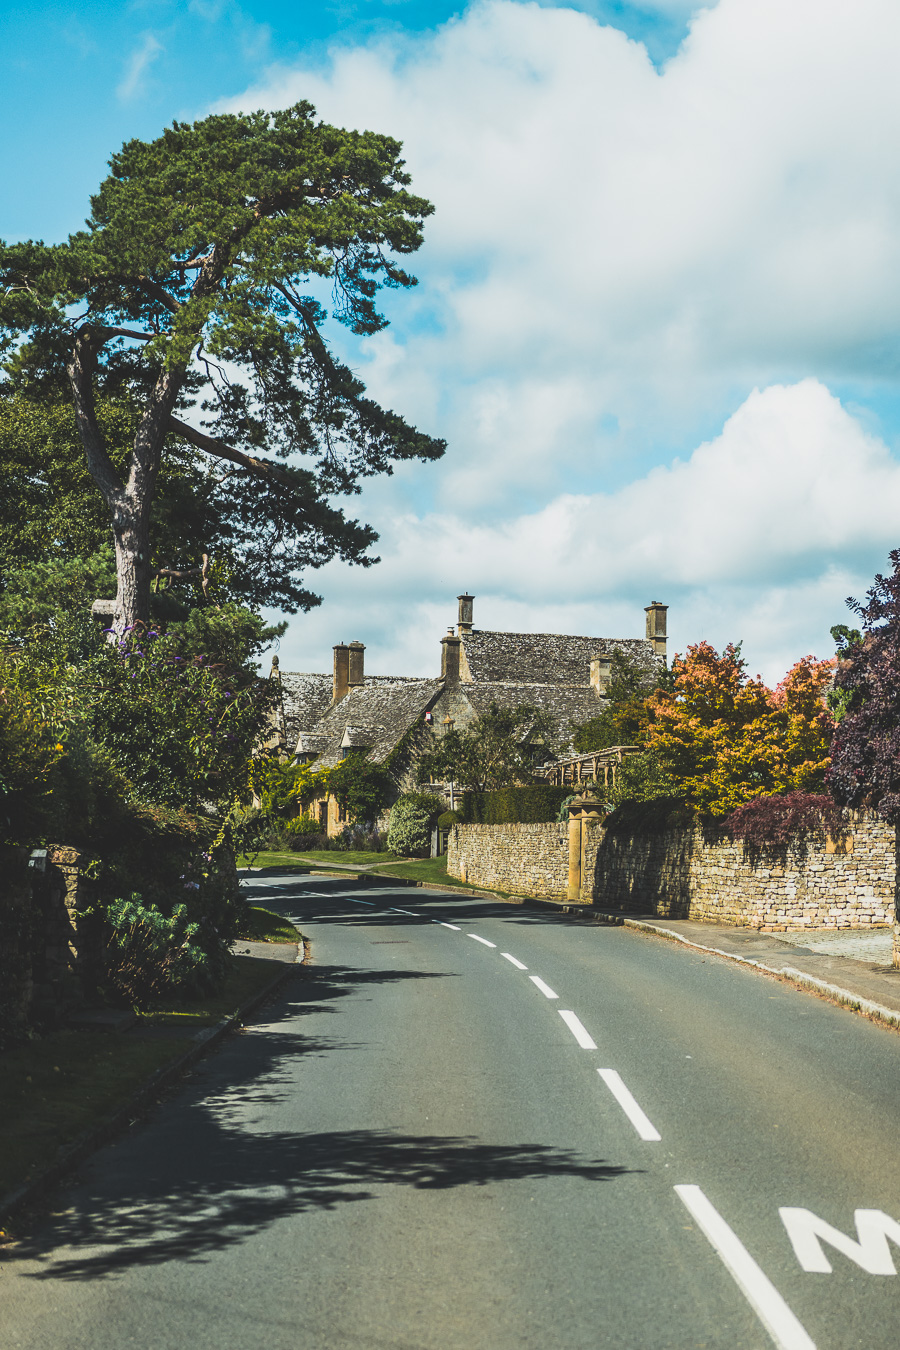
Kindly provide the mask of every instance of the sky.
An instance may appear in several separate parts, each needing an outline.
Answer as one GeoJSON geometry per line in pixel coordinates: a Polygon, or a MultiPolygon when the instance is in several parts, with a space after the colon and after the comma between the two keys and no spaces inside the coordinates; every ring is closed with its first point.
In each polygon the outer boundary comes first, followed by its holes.
{"type": "Polygon", "coordinates": [[[474,593],[476,627],[641,637],[648,602],[669,604],[670,650],[740,640],[751,671],[774,683],[803,654],[832,655],[831,625],[851,620],[845,597],[862,597],[900,539],[900,7],[882,0],[719,0],[699,9],[678,0],[575,4],[406,0],[290,4],[215,0],[11,4],[0,0],[1,238],[59,240],[80,226],[109,156],[128,137],[154,138],[171,121],[310,100],[325,121],[399,137],[415,190],[436,205],[414,265],[420,286],[386,299],[390,328],[366,340],[331,325],[328,337],[377,398],[449,446],[439,464],[402,466],[350,504],[379,530],[381,564],[365,571],[334,563],[307,578],[324,597],[320,609],[292,617],[279,656],[286,670],[329,670],[334,642],[363,640],[370,673],[434,675],[460,591],[474,593]]]}

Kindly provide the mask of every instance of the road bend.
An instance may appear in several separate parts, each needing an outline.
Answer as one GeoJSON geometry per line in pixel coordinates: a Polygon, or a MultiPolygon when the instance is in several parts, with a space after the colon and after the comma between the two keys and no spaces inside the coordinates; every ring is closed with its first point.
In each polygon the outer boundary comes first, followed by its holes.
{"type": "Polygon", "coordinates": [[[576,926],[556,915],[422,890],[348,889],[340,880],[267,878],[251,882],[252,898],[291,917],[311,940],[312,960],[252,1022],[199,1064],[178,1090],[88,1163],[0,1275],[0,1345],[31,1350],[207,1350],[514,1350],[657,1349],[895,1350],[900,1341],[900,1036],[744,967],[623,929],[576,926]]]}

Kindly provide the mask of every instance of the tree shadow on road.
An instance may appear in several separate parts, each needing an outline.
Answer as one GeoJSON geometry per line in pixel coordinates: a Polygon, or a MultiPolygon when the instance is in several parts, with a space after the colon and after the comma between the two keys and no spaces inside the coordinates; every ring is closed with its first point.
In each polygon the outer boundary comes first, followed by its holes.
{"type": "Polygon", "coordinates": [[[212,1113],[204,1113],[203,1123],[195,1121],[189,1151],[194,1167],[181,1166],[175,1161],[154,1173],[154,1159],[144,1171],[135,1157],[126,1176],[116,1175],[114,1192],[102,1184],[52,1221],[38,1236],[19,1244],[17,1255],[44,1263],[30,1278],[84,1280],[108,1277],[134,1266],[152,1266],[174,1260],[197,1260],[243,1242],[278,1220],[312,1210],[331,1211],[342,1205],[374,1200],[380,1188],[397,1185],[433,1192],[459,1187],[569,1177],[600,1183],[629,1170],[542,1144],[497,1145],[466,1138],[425,1136],[373,1130],[314,1133],[252,1133],[223,1126],[212,1113]]]}

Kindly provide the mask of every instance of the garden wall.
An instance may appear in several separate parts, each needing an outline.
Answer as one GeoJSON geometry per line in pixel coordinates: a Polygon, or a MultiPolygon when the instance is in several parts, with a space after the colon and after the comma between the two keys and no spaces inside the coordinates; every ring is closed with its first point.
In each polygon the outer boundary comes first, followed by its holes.
{"type": "MultiPolygon", "coordinates": [[[[655,833],[610,829],[604,824],[583,823],[581,901],[606,909],[719,922],[772,931],[810,927],[850,928],[889,925],[895,921],[896,830],[875,817],[854,818],[846,839],[836,846],[823,839],[800,843],[779,852],[755,855],[720,831],[681,828],[655,833]]],[[[453,826],[448,842],[448,872],[476,886],[557,900],[565,899],[568,876],[568,826],[553,824],[491,826],[453,826]]]]}
{"type": "Polygon", "coordinates": [[[551,823],[511,824],[501,825],[454,825],[449,832],[447,851],[448,857],[448,873],[476,886],[505,892],[562,900],[566,895],[568,847],[568,824],[551,823]]]}

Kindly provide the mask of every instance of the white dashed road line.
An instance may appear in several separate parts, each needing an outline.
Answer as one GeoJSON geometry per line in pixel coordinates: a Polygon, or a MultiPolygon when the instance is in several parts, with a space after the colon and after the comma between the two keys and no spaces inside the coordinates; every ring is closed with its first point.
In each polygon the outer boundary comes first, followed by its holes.
{"type": "Polygon", "coordinates": [[[435,921],[446,928],[450,929],[454,931],[461,931],[460,927],[444,921],[435,921]]]}
{"type": "Polygon", "coordinates": [[[497,945],[473,933],[469,933],[468,936],[474,940],[475,940],[490,948],[496,948],[497,945]]]}
{"type": "Polygon", "coordinates": [[[579,1045],[583,1048],[591,1050],[597,1050],[596,1044],[574,1012],[570,1010],[559,1010],[559,1014],[571,1031],[579,1045]]]}
{"type": "Polygon", "coordinates": [[[543,994],[546,998],[556,1000],[559,996],[539,977],[531,974],[530,979],[543,994]]]}
{"type": "Polygon", "coordinates": [[[610,1069],[598,1069],[598,1073],[606,1084],[642,1140],[659,1142],[661,1137],[621,1078],[617,1071],[610,1069]]]}
{"type": "Polygon", "coordinates": [[[510,954],[505,952],[500,954],[511,963],[519,970],[525,971],[529,968],[510,954]]]}
{"type": "Polygon", "coordinates": [[[816,1350],[815,1344],[780,1294],[700,1188],[695,1185],[676,1185],[674,1189],[717,1253],[768,1332],[778,1350],[816,1350]]]}

